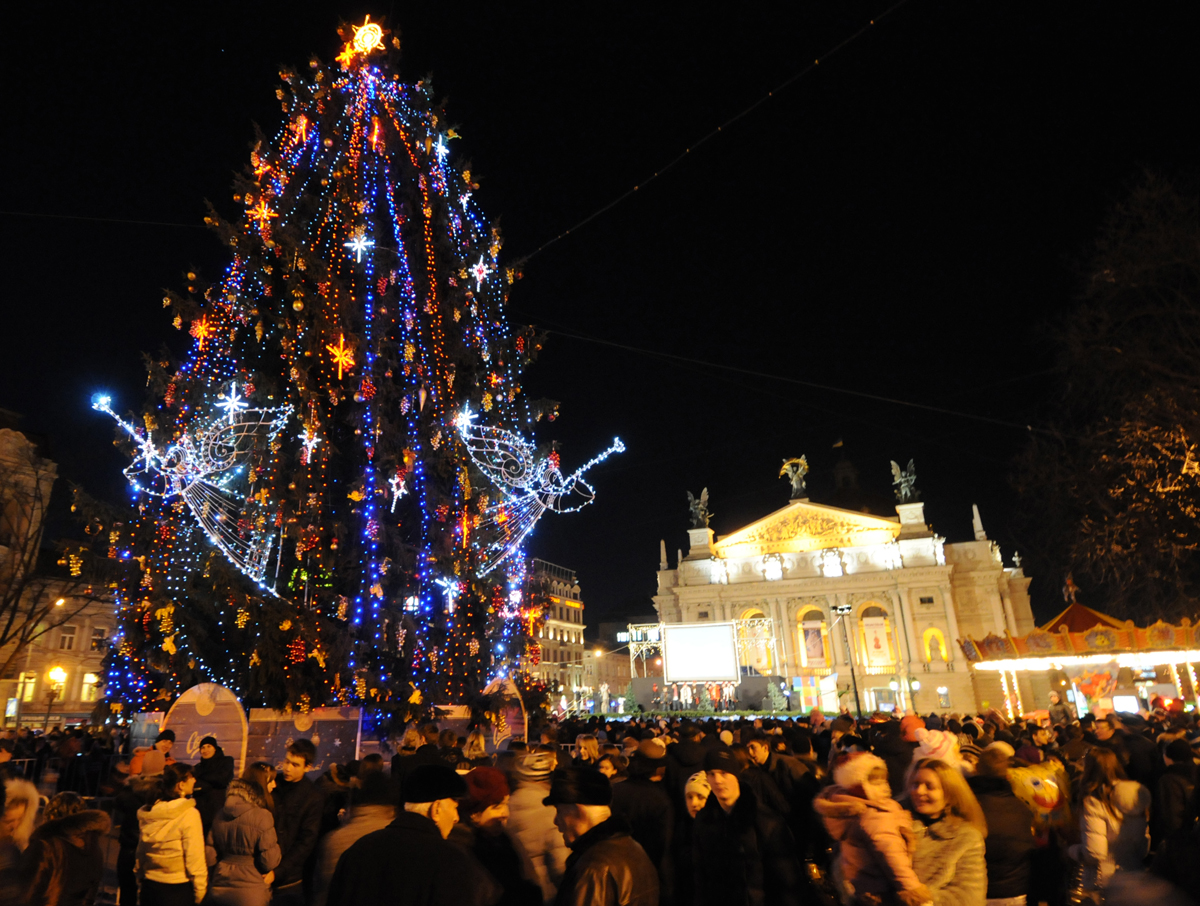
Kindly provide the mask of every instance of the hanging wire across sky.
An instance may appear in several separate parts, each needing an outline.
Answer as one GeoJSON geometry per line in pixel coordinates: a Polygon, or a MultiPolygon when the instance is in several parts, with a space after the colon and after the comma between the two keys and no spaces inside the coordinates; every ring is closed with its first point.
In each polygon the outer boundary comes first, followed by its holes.
{"type": "Polygon", "coordinates": [[[818,67],[822,61],[827,60],[862,36],[872,27],[906,4],[909,0],[900,0],[882,13],[871,19],[863,26],[779,84],[765,95],[761,97],[687,147],[673,159],[643,180],[568,229],[551,238],[527,255],[517,259],[520,264],[527,262],[544,250],[617,206],[649,184],[672,169],[694,151],[748,115],[818,67]]]}

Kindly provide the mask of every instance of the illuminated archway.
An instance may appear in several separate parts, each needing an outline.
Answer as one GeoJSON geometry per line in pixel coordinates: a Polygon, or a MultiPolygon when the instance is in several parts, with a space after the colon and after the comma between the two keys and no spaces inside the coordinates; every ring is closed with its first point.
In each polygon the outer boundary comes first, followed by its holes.
{"type": "Polygon", "coordinates": [[[897,661],[893,628],[887,611],[875,604],[869,604],[861,609],[858,616],[859,636],[864,666],[868,672],[893,670],[897,661]]]}
{"type": "Polygon", "coordinates": [[[774,639],[773,632],[764,632],[763,627],[768,618],[762,609],[757,607],[747,607],[739,616],[736,624],[742,665],[755,669],[760,675],[766,676],[774,674],[774,639]]]}
{"type": "Polygon", "coordinates": [[[926,661],[931,663],[937,661],[948,662],[949,656],[944,635],[941,630],[935,627],[929,627],[922,633],[922,649],[925,654],[926,661]]]}
{"type": "Polygon", "coordinates": [[[828,628],[824,612],[820,608],[808,607],[799,614],[796,621],[797,626],[799,661],[802,668],[824,669],[831,665],[831,654],[828,635],[828,628]]]}

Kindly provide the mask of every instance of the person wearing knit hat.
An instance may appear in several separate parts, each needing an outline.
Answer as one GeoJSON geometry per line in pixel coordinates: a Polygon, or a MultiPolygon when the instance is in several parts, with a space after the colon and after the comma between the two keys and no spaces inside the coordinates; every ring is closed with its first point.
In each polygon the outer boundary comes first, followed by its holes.
{"type": "Polygon", "coordinates": [[[919,742],[916,731],[925,729],[925,721],[919,715],[907,715],[900,720],[900,728],[901,736],[905,742],[914,743],[919,742]]]}
{"type": "Polygon", "coordinates": [[[1153,815],[1157,840],[1165,840],[1187,823],[1195,783],[1196,771],[1192,748],[1185,739],[1179,738],[1168,743],[1163,752],[1164,770],[1158,782],[1157,810],[1153,815]]]}
{"type": "MultiPolygon", "coordinates": [[[[467,796],[459,802],[462,819],[451,831],[448,840],[470,854],[486,871],[487,877],[481,879],[481,887],[498,886],[503,903],[536,903],[542,899],[542,892],[537,884],[525,878],[521,858],[505,830],[509,817],[510,788],[502,771],[490,766],[477,766],[463,776],[467,789],[467,796]]],[[[466,868],[470,872],[475,867],[469,859],[466,868]]],[[[481,894],[479,901],[491,899],[481,894]]]]}
{"type": "Polygon", "coordinates": [[[554,823],[555,810],[542,805],[550,790],[550,780],[557,761],[556,752],[548,750],[526,752],[516,760],[514,771],[510,778],[509,819],[505,830],[522,856],[525,875],[541,887],[543,902],[553,902],[558,882],[565,870],[565,864],[570,852],[554,823]]]}
{"type": "Polygon", "coordinates": [[[906,906],[921,906],[932,901],[932,893],[922,884],[913,867],[912,858],[915,843],[910,816],[891,796],[887,764],[879,757],[867,752],[849,752],[839,757],[834,765],[834,785],[821,792],[813,801],[813,808],[821,818],[830,836],[838,845],[833,870],[835,882],[845,903],[861,903],[894,900],[906,906]]]}
{"type": "Polygon", "coordinates": [[[466,817],[475,828],[503,827],[508,818],[509,787],[504,774],[495,768],[488,766],[478,766],[464,775],[467,793],[461,804],[466,817]]]}
{"type": "Polygon", "coordinates": [[[217,812],[224,806],[228,786],[233,781],[235,773],[235,762],[232,756],[225,755],[214,736],[209,735],[201,739],[199,747],[200,761],[193,766],[193,775],[196,779],[196,785],[193,796],[201,817],[203,833],[207,836],[217,812]]]}
{"type": "Polygon", "coordinates": [[[913,762],[928,758],[938,759],[952,765],[957,766],[961,763],[957,739],[954,734],[938,730],[929,730],[921,728],[916,731],[918,746],[913,755],[913,762]]]}
{"type": "Polygon", "coordinates": [[[697,772],[689,777],[685,786],[685,800],[688,813],[690,818],[694,819],[707,802],[712,790],[705,772],[697,772]]]}
{"type": "Polygon", "coordinates": [[[667,770],[666,747],[659,738],[642,740],[638,749],[629,761],[626,780],[612,786],[612,815],[627,822],[632,838],[641,846],[659,874],[660,884],[669,884],[671,867],[667,856],[674,823],[672,800],[664,782],[667,770]]]}
{"type": "Polygon", "coordinates": [[[607,778],[595,768],[581,766],[557,772],[552,776],[550,793],[542,802],[555,808],[555,824],[573,852],[557,893],[556,903],[579,904],[594,902],[595,891],[603,890],[617,896],[604,902],[644,906],[657,905],[660,887],[658,872],[643,848],[631,835],[628,823],[612,811],[612,788],[607,778]]]}
{"type": "Polygon", "coordinates": [[[731,903],[761,903],[782,906],[799,906],[802,886],[800,865],[795,838],[777,812],[763,805],[750,779],[761,772],[747,770],[737,751],[727,748],[711,748],[704,757],[705,776],[713,792],[691,826],[694,888],[692,898],[696,906],[727,906],[731,903]]]}

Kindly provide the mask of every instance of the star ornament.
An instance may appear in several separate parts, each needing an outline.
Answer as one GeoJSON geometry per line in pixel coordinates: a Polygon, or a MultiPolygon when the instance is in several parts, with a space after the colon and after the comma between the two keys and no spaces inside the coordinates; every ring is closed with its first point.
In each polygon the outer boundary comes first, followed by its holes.
{"type": "Polygon", "coordinates": [[[482,284],[493,271],[490,267],[487,266],[482,254],[479,261],[469,269],[469,273],[477,280],[477,291],[481,288],[482,284]]]}
{"type": "Polygon", "coordinates": [[[366,15],[362,26],[352,26],[354,30],[354,36],[352,42],[355,53],[366,55],[376,50],[382,50],[386,48],[383,42],[383,31],[380,25],[370,22],[370,16],[366,15]]]}
{"type": "Polygon", "coordinates": [[[344,334],[339,335],[339,343],[335,345],[331,344],[327,344],[327,348],[331,354],[333,364],[338,368],[338,380],[342,379],[344,371],[349,371],[354,367],[355,363],[353,348],[345,346],[344,338],[344,334]]]}
{"type": "Polygon", "coordinates": [[[362,259],[362,254],[374,246],[374,242],[366,238],[365,235],[360,233],[352,238],[349,242],[344,243],[344,246],[348,248],[356,254],[356,263],[361,263],[362,259]]]}
{"type": "Polygon", "coordinates": [[[239,396],[236,383],[233,383],[228,394],[219,394],[219,400],[215,405],[219,408],[223,409],[228,417],[229,423],[233,424],[239,412],[249,409],[249,405],[244,398],[239,396]]]}
{"type": "Polygon", "coordinates": [[[269,209],[265,200],[260,200],[259,204],[251,210],[251,216],[258,221],[260,230],[264,230],[268,228],[270,219],[278,218],[278,213],[269,209]]]}

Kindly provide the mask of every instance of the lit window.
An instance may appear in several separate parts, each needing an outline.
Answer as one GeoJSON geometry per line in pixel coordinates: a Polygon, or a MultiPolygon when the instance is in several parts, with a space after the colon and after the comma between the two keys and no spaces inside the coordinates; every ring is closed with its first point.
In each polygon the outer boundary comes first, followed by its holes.
{"type": "Polygon", "coordinates": [[[107,629],[103,627],[97,627],[93,629],[91,644],[91,650],[101,652],[105,651],[107,647],[107,629]]]}
{"type": "Polygon", "coordinates": [[[60,632],[60,642],[59,646],[60,650],[74,650],[75,638],[77,630],[77,626],[62,626],[60,632]]]}
{"type": "Polygon", "coordinates": [[[948,686],[940,686],[936,689],[938,697],[938,706],[941,708],[951,708],[951,703],[948,686]]]}
{"type": "Polygon", "coordinates": [[[36,680],[36,672],[22,672],[19,677],[18,682],[18,696],[22,702],[32,702],[34,699],[34,695],[36,680]]]}
{"type": "Polygon", "coordinates": [[[84,673],[81,695],[82,702],[93,702],[98,701],[101,696],[103,687],[103,683],[99,675],[92,673],[84,673]]]}

